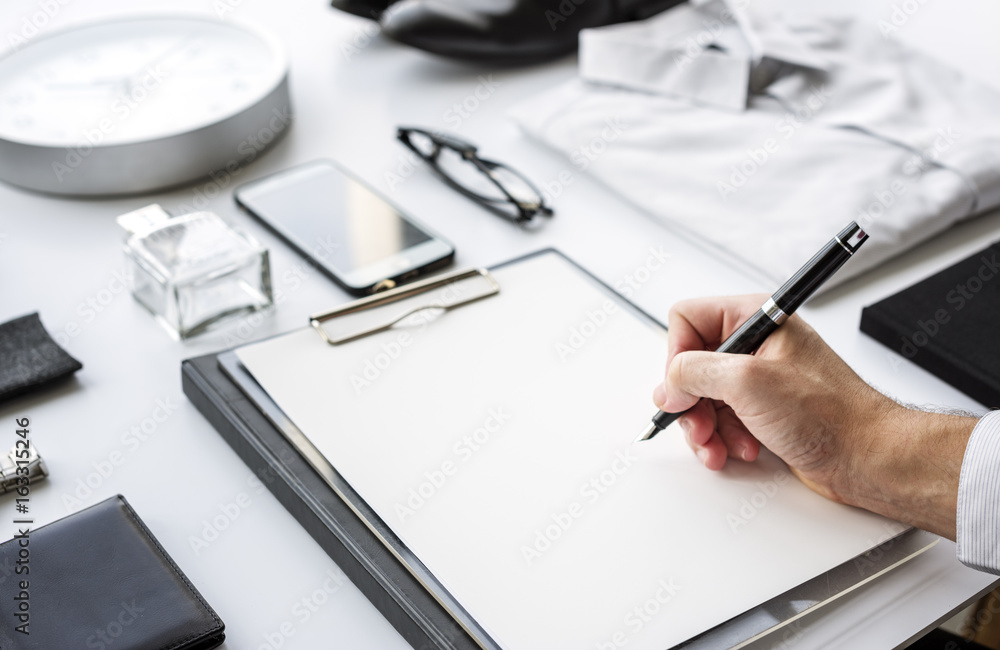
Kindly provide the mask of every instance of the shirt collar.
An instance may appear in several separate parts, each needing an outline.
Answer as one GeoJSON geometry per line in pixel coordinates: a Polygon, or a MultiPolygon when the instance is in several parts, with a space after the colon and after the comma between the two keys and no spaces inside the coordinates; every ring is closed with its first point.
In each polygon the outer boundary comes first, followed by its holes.
{"type": "Polygon", "coordinates": [[[685,99],[695,103],[735,110],[745,110],[751,94],[767,86],[777,68],[784,64],[820,70],[828,70],[829,62],[776,16],[763,15],[745,10],[742,0],[693,0],[643,21],[585,30],[580,34],[580,75],[583,80],[685,99]]]}

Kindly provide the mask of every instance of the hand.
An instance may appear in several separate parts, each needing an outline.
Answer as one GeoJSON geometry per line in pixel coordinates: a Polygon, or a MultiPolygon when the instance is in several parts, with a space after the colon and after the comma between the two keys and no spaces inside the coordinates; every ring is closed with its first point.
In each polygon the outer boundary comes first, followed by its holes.
{"type": "Polygon", "coordinates": [[[688,443],[708,469],[721,470],[729,458],[754,461],[762,444],[783,460],[806,485],[827,498],[867,508],[954,538],[955,505],[962,454],[976,420],[909,410],[869,386],[849,368],[801,318],[794,315],[766,340],[755,355],[736,355],[711,352],[757,310],[767,298],[766,294],[740,297],[699,299],[680,302],[670,311],[668,360],[665,382],[654,390],[654,401],[659,409],[673,413],[696,407],[679,419],[688,443]],[[932,512],[922,515],[914,510],[927,509],[929,499],[934,502],[932,512]],[[936,474],[926,466],[929,461],[938,467],[936,474]]]}

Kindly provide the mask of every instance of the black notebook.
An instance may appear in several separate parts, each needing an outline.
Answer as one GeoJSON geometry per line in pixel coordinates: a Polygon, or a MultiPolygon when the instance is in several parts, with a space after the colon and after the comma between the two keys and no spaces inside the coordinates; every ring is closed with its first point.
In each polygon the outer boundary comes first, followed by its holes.
{"type": "Polygon", "coordinates": [[[990,408],[1000,407],[1000,241],[991,246],[920,282],[863,310],[860,327],[862,331],[990,408]]]}

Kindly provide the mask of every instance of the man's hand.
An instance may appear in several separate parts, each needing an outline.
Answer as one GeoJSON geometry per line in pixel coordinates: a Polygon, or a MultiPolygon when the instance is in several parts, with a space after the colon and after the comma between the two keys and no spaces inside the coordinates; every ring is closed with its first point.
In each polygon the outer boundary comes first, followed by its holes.
{"type": "Polygon", "coordinates": [[[765,295],[690,300],[676,304],[669,315],[669,344],[666,380],[654,390],[654,402],[662,411],[677,412],[698,405],[679,420],[690,446],[709,469],[721,470],[729,458],[751,461],[757,458],[761,443],[781,458],[804,483],[820,494],[834,500],[866,508],[954,539],[958,481],[964,450],[976,419],[911,411],[873,389],[854,373],[801,317],[793,316],[766,340],[755,355],[737,355],[712,352],[768,299],[765,295]]]}

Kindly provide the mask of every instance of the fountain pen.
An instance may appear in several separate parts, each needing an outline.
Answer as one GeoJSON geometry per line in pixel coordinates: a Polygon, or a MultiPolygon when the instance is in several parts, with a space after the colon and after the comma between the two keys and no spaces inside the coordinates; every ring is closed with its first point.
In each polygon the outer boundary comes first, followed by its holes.
{"type": "MultiPolygon", "coordinates": [[[[761,308],[745,322],[715,350],[733,354],[753,354],[769,335],[775,330],[852,256],[868,238],[867,234],[853,221],[818,252],[789,280],[763,304],[761,308]]],[[[686,412],[672,413],[659,411],[652,417],[652,423],[638,436],[637,441],[649,440],[686,412]]]]}

